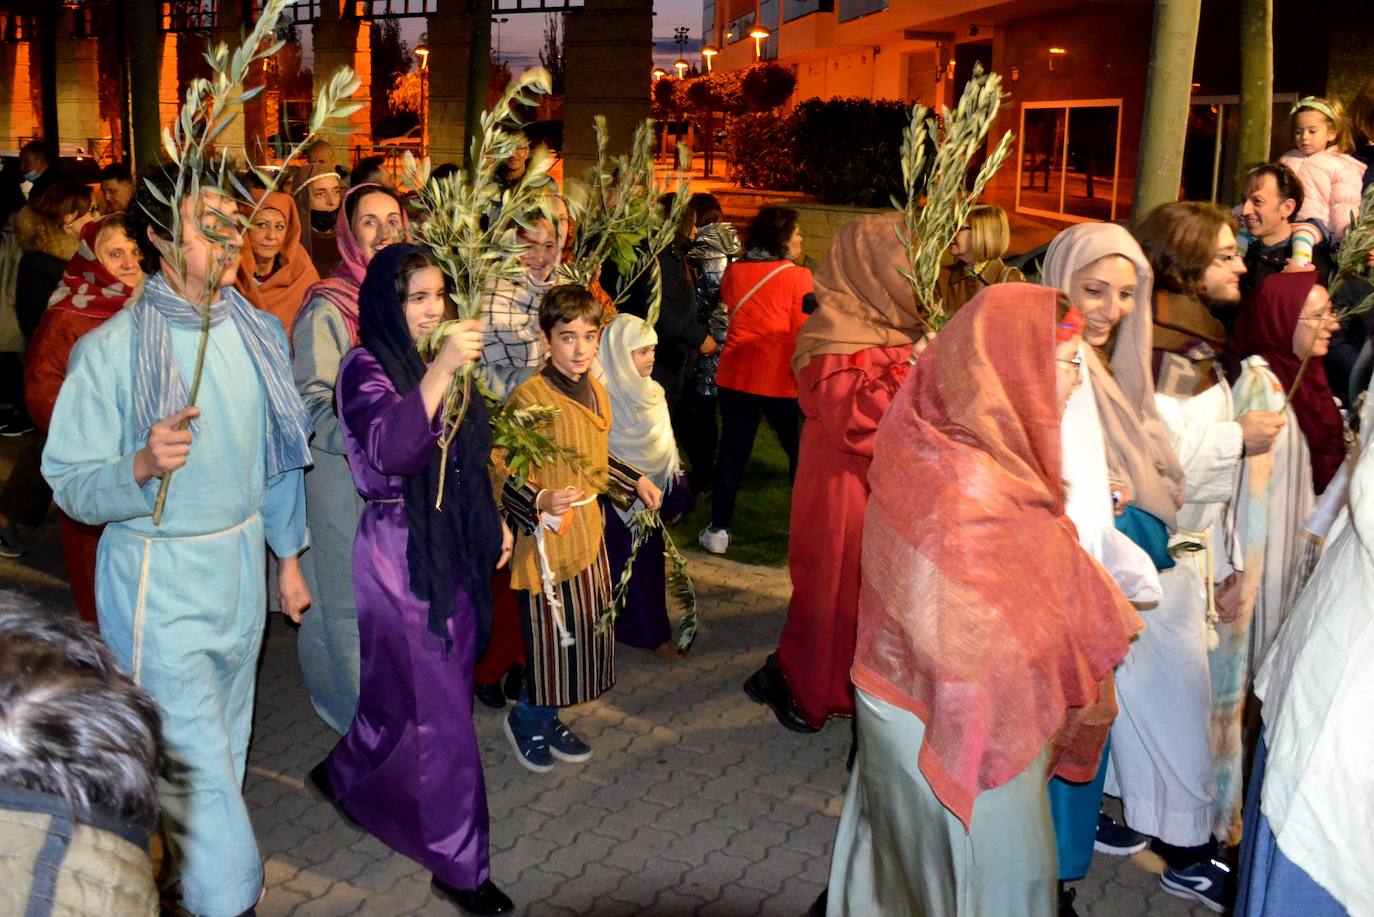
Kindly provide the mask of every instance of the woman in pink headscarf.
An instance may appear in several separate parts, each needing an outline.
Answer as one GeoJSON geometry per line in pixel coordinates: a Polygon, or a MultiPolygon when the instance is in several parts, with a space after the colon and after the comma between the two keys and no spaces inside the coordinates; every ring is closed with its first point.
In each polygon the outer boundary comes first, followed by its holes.
{"type": "Polygon", "coordinates": [[[341,261],[332,274],[311,287],[291,329],[295,381],[316,430],[311,446],[314,465],[305,478],[308,520],[312,544],[300,562],[314,601],[312,611],[303,621],[298,640],[298,657],[314,707],[325,722],[342,735],[353,718],[359,686],[359,650],[356,606],[352,587],[351,550],[362,506],[350,472],[335,407],[335,384],[341,359],[358,343],[358,295],[368,264],[377,252],[404,237],[406,221],[401,203],[393,191],[372,183],[350,188],[339,210],[335,231],[341,261]]]}

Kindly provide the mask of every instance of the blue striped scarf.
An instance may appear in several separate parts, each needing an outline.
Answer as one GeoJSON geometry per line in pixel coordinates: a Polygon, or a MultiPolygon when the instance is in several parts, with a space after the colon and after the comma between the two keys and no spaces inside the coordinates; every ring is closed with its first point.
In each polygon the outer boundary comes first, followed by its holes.
{"type": "MultiPolygon", "coordinates": [[[[313,429],[294,382],[290,363],[280,335],[270,326],[272,320],[257,310],[232,286],[223,289],[221,299],[209,305],[211,327],[227,319],[234,323],[260,379],[267,399],[267,476],[310,465],[308,441],[313,429]]],[[[174,292],[159,272],[146,279],[141,295],[129,309],[134,325],[134,421],[142,439],[154,423],[183,409],[189,402],[188,382],[173,354],[171,325],[199,330],[202,319],[200,310],[174,292]]],[[[215,380],[224,385],[234,380],[215,380]]]]}

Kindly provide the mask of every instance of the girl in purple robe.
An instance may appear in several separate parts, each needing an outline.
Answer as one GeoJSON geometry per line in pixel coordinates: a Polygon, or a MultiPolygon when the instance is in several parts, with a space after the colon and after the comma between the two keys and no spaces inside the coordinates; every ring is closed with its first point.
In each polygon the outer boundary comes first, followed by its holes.
{"type": "Polygon", "coordinates": [[[481,398],[474,398],[450,452],[442,511],[435,508],[441,460],[439,409],[453,374],[481,354],[480,324],[460,322],[431,364],[423,363],[414,343],[445,318],[448,300],[443,274],[428,251],[403,243],[380,251],[370,263],[359,295],[360,343],[341,363],[337,387],[338,410],[354,482],[366,503],[354,543],[352,561],[361,643],[361,695],[352,724],[327,759],[310,773],[311,783],[346,815],[383,842],[433,872],[433,891],[469,914],[501,914],[514,906],[489,878],[487,804],[471,709],[473,667],[490,625],[490,576],[510,556],[511,536],[499,518],[486,471],[493,438],[481,398]]]}

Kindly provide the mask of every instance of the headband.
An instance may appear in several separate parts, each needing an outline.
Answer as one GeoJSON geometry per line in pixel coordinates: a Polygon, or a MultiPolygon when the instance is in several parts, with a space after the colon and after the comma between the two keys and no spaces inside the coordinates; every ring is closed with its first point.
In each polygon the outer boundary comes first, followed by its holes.
{"type": "Polygon", "coordinates": [[[1330,105],[1317,97],[1309,96],[1295,102],[1290,112],[1290,118],[1305,109],[1314,110],[1322,114],[1334,125],[1339,122],[1330,105]]]}

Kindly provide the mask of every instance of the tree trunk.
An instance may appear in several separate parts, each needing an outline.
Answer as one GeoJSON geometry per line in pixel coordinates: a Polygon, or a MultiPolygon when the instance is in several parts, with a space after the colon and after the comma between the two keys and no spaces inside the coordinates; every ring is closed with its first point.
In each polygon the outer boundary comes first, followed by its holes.
{"type": "Polygon", "coordinates": [[[1273,95],[1273,0],[1242,0],[1240,12],[1240,36],[1241,61],[1237,172],[1231,194],[1223,203],[1235,203],[1243,193],[1245,173],[1249,167],[1269,159],[1272,129],[1273,95]]]}
{"type": "Polygon", "coordinates": [[[132,150],[132,167],[137,171],[156,165],[162,158],[160,128],[159,93],[162,37],[159,28],[160,5],[154,0],[129,0],[124,7],[125,15],[123,26],[126,48],[127,84],[129,88],[128,133],[132,150]]]}
{"type": "Polygon", "coordinates": [[[1182,176],[1182,165],[1201,0],[1155,0],[1154,20],[1132,218],[1137,223],[1154,207],[1177,200],[1182,176]]]}
{"type": "Polygon", "coordinates": [[[480,141],[481,131],[481,118],[486,109],[491,61],[491,38],[492,0],[474,0],[472,7],[472,24],[469,50],[467,92],[465,111],[464,163],[470,175],[475,175],[477,164],[473,158],[473,153],[480,141]]]}

